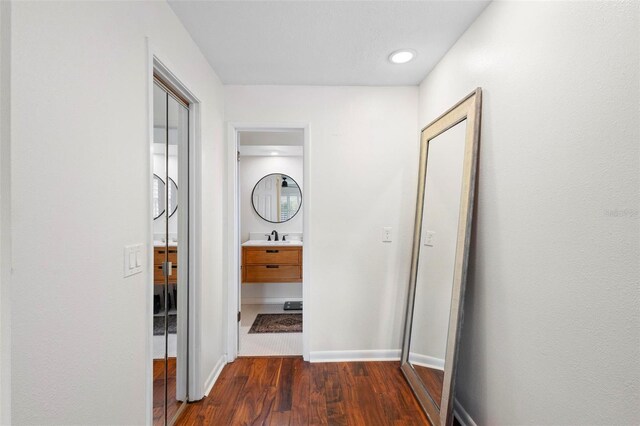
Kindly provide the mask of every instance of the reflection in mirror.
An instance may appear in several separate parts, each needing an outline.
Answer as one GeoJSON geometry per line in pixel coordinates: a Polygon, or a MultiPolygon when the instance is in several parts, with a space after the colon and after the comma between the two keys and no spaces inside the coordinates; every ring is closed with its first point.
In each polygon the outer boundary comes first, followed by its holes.
{"type": "Polygon", "coordinates": [[[169,188],[165,188],[165,181],[154,173],[153,180],[153,186],[152,190],[153,204],[152,202],[153,216],[154,220],[158,219],[164,214],[166,205],[165,204],[165,193],[168,194],[169,206],[169,217],[173,216],[177,210],[178,190],[177,186],[174,180],[169,177],[168,179],[170,183],[169,188]]]}
{"type": "Polygon", "coordinates": [[[409,350],[409,362],[420,378],[428,393],[436,405],[440,408],[444,375],[446,346],[448,331],[457,239],[465,142],[466,120],[429,141],[428,145],[424,203],[421,233],[421,241],[418,254],[418,264],[411,338],[409,350]]]}
{"type": "Polygon", "coordinates": [[[168,179],[170,183],[169,188],[167,188],[168,198],[168,205],[169,217],[173,216],[176,213],[178,205],[178,189],[176,183],[170,176],[168,179]]]}
{"type": "Polygon", "coordinates": [[[426,127],[421,132],[418,190],[408,297],[401,364],[401,370],[433,426],[450,426],[452,422],[456,365],[466,273],[473,207],[481,106],[481,89],[476,90],[426,127]]]}
{"type": "Polygon", "coordinates": [[[163,180],[155,174],[153,176],[152,201],[153,219],[155,220],[159,218],[164,213],[165,207],[165,184],[163,180]]]}
{"type": "MultiPolygon", "coordinates": [[[[160,271],[161,263],[165,261],[163,254],[154,243],[153,290],[154,295],[153,302],[153,400],[153,426],[162,426],[166,424],[165,399],[166,401],[165,390],[166,386],[165,373],[167,364],[164,349],[167,336],[163,315],[164,303],[164,292],[165,280],[160,271]]],[[[167,93],[158,85],[154,83],[153,102],[153,113],[154,127],[153,140],[151,146],[154,158],[152,189],[152,214],[154,221],[154,239],[164,235],[161,231],[166,230],[167,218],[165,209],[166,189],[165,180],[167,176],[166,160],[167,126],[167,93]]]]}
{"type": "Polygon", "coordinates": [[[296,215],[300,209],[302,202],[302,196],[300,188],[296,181],[289,176],[281,173],[275,173],[265,176],[256,183],[252,193],[252,204],[255,211],[262,219],[272,223],[280,223],[288,221],[296,215]]]}
{"type": "Polygon", "coordinates": [[[172,425],[185,407],[188,399],[188,302],[189,286],[187,261],[189,243],[188,225],[184,219],[188,216],[188,169],[178,164],[188,150],[189,120],[189,107],[157,82],[154,86],[154,126],[152,147],[153,157],[152,209],[154,219],[153,280],[153,425],[158,426],[172,425]],[[179,194],[176,181],[180,181],[183,191],[179,194]]]}

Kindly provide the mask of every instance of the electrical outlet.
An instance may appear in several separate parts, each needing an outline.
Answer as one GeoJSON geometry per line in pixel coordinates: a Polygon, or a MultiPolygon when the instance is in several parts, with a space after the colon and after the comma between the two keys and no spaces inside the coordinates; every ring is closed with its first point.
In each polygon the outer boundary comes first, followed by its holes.
{"type": "Polygon", "coordinates": [[[424,245],[426,246],[433,247],[435,242],[435,232],[433,231],[428,230],[425,232],[424,239],[424,245]]]}
{"type": "Polygon", "coordinates": [[[392,240],[392,228],[390,227],[383,227],[382,237],[382,241],[385,242],[391,242],[392,240]]]}

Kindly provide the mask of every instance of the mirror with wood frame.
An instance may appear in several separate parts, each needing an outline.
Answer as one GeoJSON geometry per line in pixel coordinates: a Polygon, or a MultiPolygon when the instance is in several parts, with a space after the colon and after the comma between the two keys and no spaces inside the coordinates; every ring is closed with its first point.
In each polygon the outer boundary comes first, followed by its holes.
{"type": "Polygon", "coordinates": [[[471,229],[480,128],[481,106],[481,89],[478,88],[422,130],[420,144],[419,179],[410,278],[401,366],[402,371],[423,409],[434,426],[448,425],[452,424],[456,365],[471,229]]]}

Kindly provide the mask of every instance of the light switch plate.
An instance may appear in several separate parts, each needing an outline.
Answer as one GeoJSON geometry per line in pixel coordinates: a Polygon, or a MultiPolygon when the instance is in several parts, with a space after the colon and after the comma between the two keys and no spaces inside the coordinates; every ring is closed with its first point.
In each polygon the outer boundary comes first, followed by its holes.
{"type": "Polygon", "coordinates": [[[433,231],[428,230],[425,232],[424,241],[424,245],[426,246],[433,247],[435,243],[435,232],[433,231]]]}
{"type": "Polygon", "coordinates": [[[124,277],[128,277],[132,275],[137,274],[142,272],[142,265],[140,261],[142,258],[143,244],[137,244],[135,245],[131,245],[125,246],[124,251],[124,277]]]}
{"type": "Polygon", "coordinates": [[[385,242],[391,242],[392,240],[392,228],[390,227],[383,227],[382,236],[382,241],[385,242]]]}

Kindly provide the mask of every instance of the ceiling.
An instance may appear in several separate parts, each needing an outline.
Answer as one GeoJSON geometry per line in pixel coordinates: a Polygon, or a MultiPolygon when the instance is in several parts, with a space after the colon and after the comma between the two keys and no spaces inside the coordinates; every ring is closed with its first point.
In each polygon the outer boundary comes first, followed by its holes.
{"type": "Polygon", "coordinates": [[[296,1],[211,1],[169,0],[169,4],[191,35],[224,84],[256,85],[261,84],[284,85],[418,85],[440,59],[484,9],[489,1],[296,1]],[[390,63],[387,58],[391,52],[404,48],[414,49],[418,54],[411,63],[399,65],[390,63]]]}

